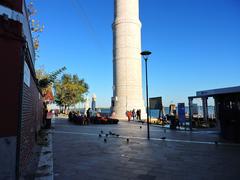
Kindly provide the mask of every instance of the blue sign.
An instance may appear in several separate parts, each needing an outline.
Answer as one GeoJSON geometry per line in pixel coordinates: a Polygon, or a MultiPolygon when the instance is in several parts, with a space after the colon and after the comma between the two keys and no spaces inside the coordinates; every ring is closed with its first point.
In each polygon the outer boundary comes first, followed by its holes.
{"type": "Polygon", "coordinates": [[[185,104],[183,103],[178,103],[178,113],[179,123],[185,123],[186,122],[185,113],[185,104]]]}

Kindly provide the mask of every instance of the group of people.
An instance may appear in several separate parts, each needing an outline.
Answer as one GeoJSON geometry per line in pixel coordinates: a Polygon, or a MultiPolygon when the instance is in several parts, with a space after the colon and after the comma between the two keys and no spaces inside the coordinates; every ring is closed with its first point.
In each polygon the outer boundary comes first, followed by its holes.
{"type": "Polygon", "coordinates": [[[85,115],[83,115],[78,111],[79,112],[71,111],[70,111],[68,115],[69,121],[72,121],[76,123],[84,125],[88,125],[90,121],[89,117],[88,119],[85,115]]]}
{"type": "Polygon", "coordinates": [[[126,112],[126,116],[127,116],[129,122],[132,118],[132,120],[136,120],[135,119],[140,121],[141,119],[141,109],[138,109],[136,112],[135,110],[134,108],[131,112],[131,110],[126,112]]]}

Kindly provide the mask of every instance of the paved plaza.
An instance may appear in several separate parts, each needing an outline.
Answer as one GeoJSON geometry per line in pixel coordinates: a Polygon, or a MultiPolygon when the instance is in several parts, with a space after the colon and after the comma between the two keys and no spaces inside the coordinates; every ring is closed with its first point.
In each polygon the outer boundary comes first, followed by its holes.
{"type": "Polygon", "coordinates": [[[77,180],[81,179],[86,180],[91,179],[96,180],[140,179],[138,180],[177,179],[229,179],[240,179],[240,145],[221,141],[217,133],[213,131],[200,130],[191,132],[187,131],[176,131],[156,126],[150,126],[151,136],[151,140],[147,140],[147,125],[136,122],[121,122],[116,125],[94,125],[82,126],[73,124],[64,119],[56,119],[54,124],[53,137],[53,161],[54,179],[62,179],[77,180]],[[114,134],[109,136],[109,130],[110,132],[114,134]]]}

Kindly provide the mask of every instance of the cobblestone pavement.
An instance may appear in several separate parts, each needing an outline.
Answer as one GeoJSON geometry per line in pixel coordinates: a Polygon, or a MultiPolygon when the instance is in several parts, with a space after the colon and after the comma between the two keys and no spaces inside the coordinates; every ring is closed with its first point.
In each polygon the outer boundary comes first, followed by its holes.
{"type": "Polygon", "coordinates": [[[186,131],[176,131],[153,126],[150,126],[151,137],[150,141],[146,139],[146,124],[131,122],[121,122],[116,125],[93,125],[83,126],[71,124],[65,119],[56,119],[54,127],[53,136],[54,178],[58,180],[64,179],[75,180],[84,179],[82,180],[94,179],[100,180],[137,179],[141,180],[174,179],[217,179],[240,179],[240,145],[223,142],[221,144],[217,133],[210,131],[196,131],[192,132],[186,131]],[[115,135],[104,135],[110,132],[120,135],[118,137],[115,135]]]}

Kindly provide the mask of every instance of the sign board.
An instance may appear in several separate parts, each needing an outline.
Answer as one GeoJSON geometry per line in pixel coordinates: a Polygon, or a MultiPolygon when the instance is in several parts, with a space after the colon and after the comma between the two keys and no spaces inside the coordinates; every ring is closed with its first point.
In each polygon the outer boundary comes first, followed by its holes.
{"type": "Polygon", "coordinates": [[[30,70],[27,63],[24,61],[24,82],[29,88],[30,86],[30,70]]]}
{"type": "Polygon", "coordinates": [[[185,104],[183,103],[178,103],[178,114],[179,122],[181,123],[185,123],[186,120],[185,115],[185,104]]]}
{"type": "Polygon", "coordinates": [[[153,98],[149,98],[150,105],[150,109],[153,109],[162,110],[162,97],[155,97],[153,98]]]}

